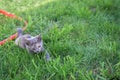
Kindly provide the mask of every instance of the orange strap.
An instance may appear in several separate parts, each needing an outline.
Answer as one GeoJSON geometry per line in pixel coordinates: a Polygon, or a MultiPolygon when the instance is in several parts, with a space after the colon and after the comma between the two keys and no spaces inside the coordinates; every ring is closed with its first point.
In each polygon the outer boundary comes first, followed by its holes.
{"type": "MultiPolygon", "coordinates": [[[[0,14],[4,15],[11,18],[21,20],[19,21],[24,21],[24,25],[22,29],[25,30],[27,28],[27,24],[28,24],[26,20],[24,20],[20,17],[19,17],[14,14],[8,12],[4,10],[1,10],[0,8],[0,14]]],[[[4,44],[5,44],[5,42],[15,39],[17,37],[17,33],[14,34],[7,38],[1,41],[0,42],[0,46],[4,44]]]]}

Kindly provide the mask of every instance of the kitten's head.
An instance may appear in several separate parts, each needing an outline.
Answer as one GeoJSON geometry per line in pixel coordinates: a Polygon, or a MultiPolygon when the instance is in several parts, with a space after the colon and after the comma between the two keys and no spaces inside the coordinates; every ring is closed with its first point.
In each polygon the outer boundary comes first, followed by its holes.
{"type": "Polygon", "coordinates": [[[25,39],[26,45],[25,43],[27,50],[28,48],[28,51],[36,53],[42,52],[44,48],[43,47],[43,43],[40,35],[38,35],[32,38],[27,38],[25,39]]]}

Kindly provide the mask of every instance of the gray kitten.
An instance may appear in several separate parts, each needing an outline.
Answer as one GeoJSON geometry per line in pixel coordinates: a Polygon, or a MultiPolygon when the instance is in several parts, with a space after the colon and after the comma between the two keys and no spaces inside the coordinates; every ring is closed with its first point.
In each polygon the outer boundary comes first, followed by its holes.
{"type": "Polygon", "coordinates": [[[30,53],[39,53],[45,51],[46,55],[46,57],[45,57],[47,61],[50,61],[50,56],[48,52],[47,53],[47,49],[46,51],[43,46],[43,42],[41,37],[42,36],[38,35],[34,37],[28,34],[23,35],[22,33],[23,33],[22,29],[21,28],[17,28],[18,36],[16,40],[15,39],[15,44],[19,46],[24,49],[28,49],[26,50],[30,53]]]}
{"type": "Polygon", "coordinates": [[[34,37],[28,34],[23,35],[22,33],[22,29],[20,28],[17,29],[18,33],[18,36],[16,40],[15,39],[15,44],[19,46],[24,49],[27,49],[28,52],[33,53],[39,53],[44,51],[43,42],[40,35],[38,35],[34,37]]]}

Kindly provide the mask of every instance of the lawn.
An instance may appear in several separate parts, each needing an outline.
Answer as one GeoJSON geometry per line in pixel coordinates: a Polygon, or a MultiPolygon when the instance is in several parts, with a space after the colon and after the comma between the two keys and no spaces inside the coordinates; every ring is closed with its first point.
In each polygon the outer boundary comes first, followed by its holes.
{"type": "MultiPolygon", "coordinates": [[[[120,4],[119,6],[120,0],[0,0],[0,9],[4,9],[21,17],[28,21],[28,28],[23,33],[28,33],[34,36],[40,34],[41,34],[43,39],[45,48],[50,53],[51,57],[51,61],[47,62],[44,57],[45,56],[40,54],[38,55],[32,55],[28,53],[25,49],[20,48],[14,44],[14,40],[6,43],[6,44],[0,47],[0,80],[120,80],[120,4]]],[[[0,14],[0,40],[4,39],[16,32],[16,28],[23,27],[23,22],[16,20],[8,18],[0,14]]]]}

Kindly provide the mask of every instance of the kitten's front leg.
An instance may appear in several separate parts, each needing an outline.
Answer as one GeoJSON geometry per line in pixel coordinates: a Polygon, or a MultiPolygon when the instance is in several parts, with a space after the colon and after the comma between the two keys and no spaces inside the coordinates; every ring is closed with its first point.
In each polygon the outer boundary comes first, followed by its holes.
{"type": "Polygon", "coordinates": [[[45,52],[45,57],[46,61],[50,61],[51,59],[50,55],[46,49],[45,52]]]}
{"type": "Polygon", "coordinates": [[[42,46],[41,52],[44,52],[45,53],[45,57],[46,61],[50,61],[51,59],[50,55],[47,50],[43,47],[42,46]]]}

